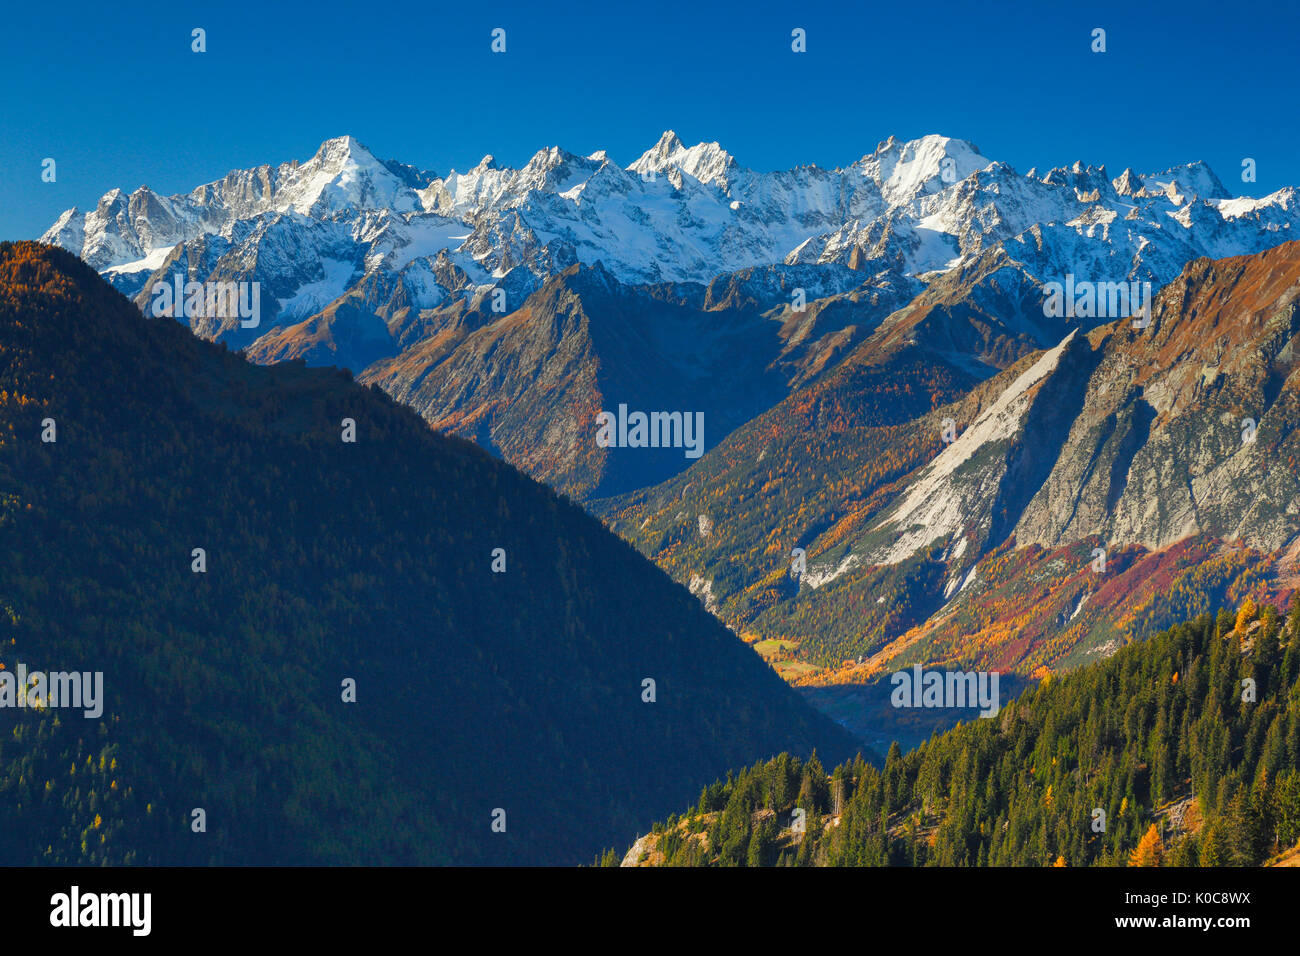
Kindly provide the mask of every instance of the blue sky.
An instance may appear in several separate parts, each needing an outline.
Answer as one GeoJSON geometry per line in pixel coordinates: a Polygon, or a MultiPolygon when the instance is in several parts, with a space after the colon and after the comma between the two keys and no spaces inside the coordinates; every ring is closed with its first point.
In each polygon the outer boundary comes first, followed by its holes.
{"type": "Polygon", "coordinates": [[[1026,171],[1081,160],[1149,172],[1200,158],[1210,163],[1235,195],[1259,195],[1300,182],[1300,147],[1294,74],[1300,13],[1293,3],[991,2],[730,2],[468,3],[453,8],[432,3],[134,3],[127,10],[98,0],[9,5],[0,42],[6,92],[0,99],[0,239],[35,237],[67,206],[88,207],[113,186],[182,192],[236,168],[308,158],[325,138],[349,132],[378,154],[444,173],[473,166],[486,152],[513,166],[550,144],[583,154],[602,148],[627,165],[670,127],[687,143],[716,139],[744,165],[763,170],[809,163],[832,167],[853,162],[891,134],[905,139],[933,132],[972,140],[985,155],[1026,171]],[[1242,158],[1257,160],[1258,182],[1240,182],[1242,158]],[[1107,29],[1107,53],[1091,53],[1091,30],[1107,29]],[[207,53],[191,53],[192,28],[207,30],[207,53]],[[506,29],[506,54],[490,52],[492,28],[506,29]],[[807,53],[790,52],[794,27],[807,30],[807,53]],[[57,160],[57,182],[40,181],[45,156],[57,160]]]}

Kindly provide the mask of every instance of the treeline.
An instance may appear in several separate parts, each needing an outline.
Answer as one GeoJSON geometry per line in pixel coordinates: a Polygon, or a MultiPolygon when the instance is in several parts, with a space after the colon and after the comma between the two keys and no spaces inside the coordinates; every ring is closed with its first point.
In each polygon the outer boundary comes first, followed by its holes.
{"type": "Polygon", "coordinates": [[[896,743],[879,769],[860,759],[825,773],[815,759],[805,764],[789,754],[731,775],[705,789],[695,807],[657,828],[645,861],[667,865],[822,865],[1059,866],[1126,865],[1244,866],[1258,864],[1300,840],[1300,599],[1297,594],[1284,621],[1272,606],[1258,610],[1249,600],[1234,614],[1205,615],[1118,651],[1111,659],[1029,690],[994,717],[961,725],[902,755],[896,743]]]}

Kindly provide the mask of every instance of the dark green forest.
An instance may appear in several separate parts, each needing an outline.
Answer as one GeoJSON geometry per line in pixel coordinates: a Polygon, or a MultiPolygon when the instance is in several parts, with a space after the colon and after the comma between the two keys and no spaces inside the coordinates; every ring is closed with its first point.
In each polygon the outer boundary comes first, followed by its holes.
{"type": "MultiPolygon", "coordinates": [[[[806,762],[787,754],[730,774],[704,789],[695,806],[654,827],[643,862],[665,865],[973,866],[1256,865],[1300,843],[1300,602],[1297,595],[1285,620],[1270,606],[1261,611],[1248,601],[1236,612],[1202,616],[1123,649],[1104,662],[1032,687],[990,719],[977,719],[936,736],[905,756],[895,743],[881,769],[859,759],[826,771],[815,756],[806,762]],[[794,832],[795,809],[804,811],[804,833],[794,832]]],[[[622,857],[610,850],[600,862],[614,864],[622,857]]]]}
{"type": "Polygon", "coordinates": [[[576,863],[645,829],[726,769],[784,751],[852,757],[856,740],[812,709],[684,590],[573,504],[466,442],[434,434],[414,413],[338,370],[255,366],[168,319],[148,319],[75,257],[47,246],[0,243],[0,666],[103,672],[106,706],[101,720],[63,709],[0,709],[0,864],[576,863]],[[355,420],[356,443],[342,441],[342,420],[355,420]],[[495,808],[506,810],[506,832],[490,829],[495,808]],[[206,812],[206,832],[191,829],[193,809],[206,812]],[[194,548],[206,552],[206,571],[192,570],[194,548]],[[47,418],[57,425],[57,441],[41,441],[47,418]],[[342,700],[346,679],[356,680],[356,702],[342,700]],[[505,552],[505,573],[491,570],[497,547],[505,552]],[[655,680],[655,702],[642,699],[646,678],[655,680]]]}

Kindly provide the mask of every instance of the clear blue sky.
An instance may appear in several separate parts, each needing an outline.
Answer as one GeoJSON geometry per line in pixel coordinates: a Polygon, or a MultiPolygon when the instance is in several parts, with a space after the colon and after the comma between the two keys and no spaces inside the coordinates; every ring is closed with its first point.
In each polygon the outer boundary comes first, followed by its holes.
{"type": "Polygon", "coordinates": [[[948,2],[944,0],[746,2],[602,0],[598,2],[462,3],[168,3],[65,2],[8,4],[0,34],[5,93],[0,99],[0,239],[35,237],[69,206],[89,207],[112,186],[181,192],[238,168],[308,158],[323,139],[349,132],[378,154],[444,173],[473,166],[486,152],[513,166],[550,144],[585,154],[602,147],[626,165],[671,127],[688,143],[716,139],[743,164],[760,170],[851,163],[891,134],[907,138],[935,132],[972,140],[987,155],[1024,171],[1081,160],[1145,172],[1204,158],[1236,195],[1257,195],[1300,182],[1295,66],[1300,46],[1300,5],[1289,2],[948,2]],[[1240,182],[1242,157],[1258,160],[1258,182],[1240,182]],[[490,53],[492,28],[507,29],[507,53],[490,53]],[[790,52],[792,28],[807,30],[807,54],[790,52]],[[1107,53],[1090,52],[1092,28],[1107,29],[1107,53]],[[190,52],[193,27],[207,30],[207,53],[190,52]],[[41,160],[57,160],[57,183],[41,182],[41,160]]]}

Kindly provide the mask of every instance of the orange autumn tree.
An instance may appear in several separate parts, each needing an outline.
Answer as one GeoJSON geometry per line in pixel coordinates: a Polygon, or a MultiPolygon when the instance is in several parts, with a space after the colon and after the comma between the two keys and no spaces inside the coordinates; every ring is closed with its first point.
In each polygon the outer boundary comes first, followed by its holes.
{"type": "Polygon", "coordinates": [[[1163,841],[1156,825],[1153,823],[1130,855],[1129,860],[1129,866],[1141,866],[1148,867],[1161,865],[1164,853],[1163,841]]]}
{"type": "Polygon", "coordinates": [[[1243,630],[1249,623],[1255,619],[1258,613],[1258,608],[1250,597],[1246,597],[1239,609],[1235,622],[1235,629],[1239,631],[1243,630]]]}

